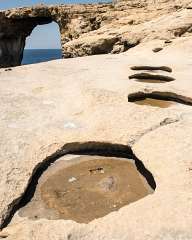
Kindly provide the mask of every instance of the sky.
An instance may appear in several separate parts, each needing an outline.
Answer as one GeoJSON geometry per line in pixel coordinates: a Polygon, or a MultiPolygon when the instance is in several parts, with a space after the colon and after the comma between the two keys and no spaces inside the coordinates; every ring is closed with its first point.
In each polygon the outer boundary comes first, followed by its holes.
{"type": "MultiPolygon", "coordinates": [[[[37,26],[33,31],[31,35],[27,38],[26,45],[25,49],[57,49],[61,48],[60,39],[59,26],[55,23],[51,23],[45,25],[37,26]]],[[[0,0],[0,10],[2,10],[12,8],[25,6],[29,6],[42,3],[45,4],[66,4],[83,3],[104,2],[106,0],[46,0],[42,1],[34,0],[0,0]]]]}

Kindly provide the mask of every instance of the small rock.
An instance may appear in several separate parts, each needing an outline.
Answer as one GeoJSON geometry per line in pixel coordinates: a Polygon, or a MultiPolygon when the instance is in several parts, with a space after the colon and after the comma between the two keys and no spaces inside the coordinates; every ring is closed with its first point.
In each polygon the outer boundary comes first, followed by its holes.
{"type": "Polygon", "coordinates": [[[73,182],[78,180],[74,177],[72,177],[68,179],[68,182],[72,183],[73,182]]]}
{"type": "Polygon", "coordinates": [[[122,44],[116,44],[118,45],[114,45],[112,51],[111,52],[112,54],[116,54],[124,52],[124,45],[122,44]]]}

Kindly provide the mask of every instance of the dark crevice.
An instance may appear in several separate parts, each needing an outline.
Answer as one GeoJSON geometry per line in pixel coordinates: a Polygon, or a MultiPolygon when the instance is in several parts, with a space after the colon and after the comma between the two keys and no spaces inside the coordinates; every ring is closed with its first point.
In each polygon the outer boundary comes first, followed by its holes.
{"type": "Polygon", "coordinates": [[[130,76],[129,75],[129,79],[133,79],[148,80],[156,80],[168,82],[176,80],[172,77],[161,75],[146,73],[137,73],[139,74],[134,74],[130,76]]]}
{"type": "Polygon", "coordinates": [[[155,53],[162,51],[164,49],[162,47],[158,47],[151,50],[155,53]]]}
{"type": "Polygon", "coordinates": [[[133,159],[139,172],[144,176],[151,188],[155,190],[156,186],[155,180],[154,180],[153,176],[150,171],[146,169],[144,165],[134,154],[132,150],[129,146],[118,144],[113,144],[102,142],[88,142],[84,143],[74,142],[72,143],[65,144],[62,148],[57,151],[40,163],[34,168],[33,172],[26,189],[22,196],[15,200],[10,204],[1,224],[0,229],[5,228],[10,222],[15,213],[21,208],[25,206],[31,200],[34,195],[38,181],[41,176],[48,168],[54,162],[61,157],[67,154],[86,155],[94,155],[114,157],[133,159]]]}
{"type": "Polygon", "coordinates": [[[164,66],[133,66],[129,68],[132,70],[144,70],[155,71],[159,70],[168,72],[172,72],[172,69],[170,67],[164,66]]]}
{"type": "Polygon", "coordinates": [[[141,160],[139,160],[134,154],[133,159],[135,160],[135,164],[137,168],[137,169],[140,173],[142,175],[145,177],[148,183],[152,188],[153,189],[155,190],[156,186],[156,183],[152,174],[149,170],[145,168],[145,166],[141,160]]]}
{"type": "MultiPolygon", "coordinates": [[[[26,17],[26,19],[24,18],[26,20],[26,24],[42,25],[51,23],[53,20],[51,16],[48,16],[44,17],[30,17],[32,18],[26,17]]],[[[21,24],[22,26],[23,20],[24,19],[11,19],[13,23],[21,24]]]]}
{"type": "Polygon", "coordinates": [[[172,101],[186,105],[188,105],[192,106],[192,98],[181,95],[171,92],[162,92],[154,91],[150,93],[140,92],[133,93],[128,95],[128,102],[133,102],[140,101],[144,100],[148,98],[152,99],[168,101],[172,101]]]}

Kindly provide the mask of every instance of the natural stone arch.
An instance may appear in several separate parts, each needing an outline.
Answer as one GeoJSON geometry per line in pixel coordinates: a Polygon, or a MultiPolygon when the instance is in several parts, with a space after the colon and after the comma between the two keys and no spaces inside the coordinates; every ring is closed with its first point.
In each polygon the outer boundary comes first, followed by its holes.
{"type": "Polygon", "coordinates": [[[37,25],[46,22],[54,21],[58,24],[60,29],[62,53],[63,57],[67,58],[109,53],[116,54],[126,51],[142,42],[156,39],[165,40],[165,44],[169,44],[172,39],[190,33],[191,25],[191,16],[190,7],[186,8],[187,4],[180,4],[181,12],[176,9],[174,1],[169,2],[161,0],[158,3],[162,6],[158,9],[151,5],[151,1],[142,0],[126,1],[120,1],[118,0],[116,4],[112,3],[102,4],[57,5],[40,5],[33,7],[26,7],[8,10],[4,11],[0,11],[0,68],[20,65],[26,37],[30,34],[33,28],[37,25]],[[134,16],[136,10],[138,19],[132,20],[132,13],[134,16]],[[150,15],[150,13],[158,10],[158,15],[154,14],[150,15]],[[167,26],[165,18],[172,23],[167,26]],[[175,12],[170,17],[170,11],[175,12]],[[147,26],[144,22],[148,22],[147,26]],[[156,26],[159,26],[158,31],[156,26]]]}
{"type": "Polygon", "coordinates": [[[38,63],[50,61],[63,58],[62,57],[61,44],[61,37],[60,30],[58,24],[53,21],[51,23],[43,25],[37,25],[33,30],[31,34],[26,39],[26,41],[23,53],[23,58],[21,64],[21,65],[36,64],[38,63]]]}
{"type": "Polygon", "coordinates": [[[50,23],[54,21],[58,24],[60,31],[61,37],[61,41],[62,53],[64,56],[64,44],[72,39],[77,38],[83,33],[98,29],[102,20],[100,19],[100,15],[106,12],[111,9],[111,4],[96,4],[94,5],[87,4],[83,5],[68,5],[52,6],[41,5],[33,7],[27,7],[8,10],[4,11],[0,11],[0,67],[7,67],[16,66],[20,65],[23,57],[23,52],[25,45],[26,38],[28,37],[36,26],[50,23]]]}
{"type": "MultiPolygon", "coordinates": [[[[57,22],[50,16],[39,16],[37,17],[28,18],[22,19],[13,19],[15,20],[10,19],[8,22],[7,27],[1,35],[0,33],[0,67],[16,66],[21,64],[23,56],[23,52],[25,47],[26,39],[32,32],[34,28],[38,25],[41,25],[50,23],[54,21],[57,22]]],[[[60,25],[59,28],[60,30],[60,25]]]]}

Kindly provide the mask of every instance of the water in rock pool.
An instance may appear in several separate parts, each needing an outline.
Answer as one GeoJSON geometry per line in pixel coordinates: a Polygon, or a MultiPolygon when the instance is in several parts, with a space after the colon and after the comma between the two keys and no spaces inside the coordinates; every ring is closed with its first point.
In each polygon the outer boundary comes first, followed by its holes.
{"type": "Polygon", "coordinates": [[[138,82],[143,83],[166,83],[166,81],[151,79],[137,79],[134,81],[138,82]]]}
{"type": "Polygon", "coordinates": [[[44,62],[57,59],[61,59],[62,58],[62,54],[61,49],[27,49],[25,50],[24,51],[23,59],[22,61],[22,65],[31,64],[37,63],[44,62]]]}
{"type": "Polygon", "coordinates": [[[100,218],[113,211],[116,211],[122,207],[130,203],[138,200],[153,192],[142,175],[138,172],[133,160],[108,157],[90,156],[82,156],[75,158],[72,162],[65,159],[58,161],[43,174],[39,180],[36,191],[32,200],[22,209],[20,209],[19,214],[22,217],[28,217],[35,220],[40,218],[55,219],[70,219],[82,223],[88,223],[96,218],[100,218]]]}
{"type": "Polygon", "coordinates": [[[172,101],[159,100],[157,99],[145,98],[147,99],[135,101],[134,103],[138,104],[139,105],[144,105],[156,107],[163,108],[167,108],[177,103],[174,102],[172,101]]]}

